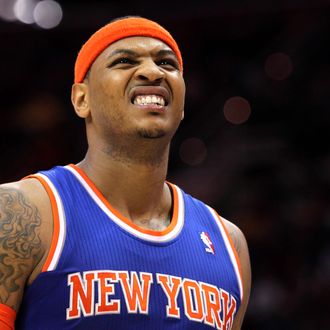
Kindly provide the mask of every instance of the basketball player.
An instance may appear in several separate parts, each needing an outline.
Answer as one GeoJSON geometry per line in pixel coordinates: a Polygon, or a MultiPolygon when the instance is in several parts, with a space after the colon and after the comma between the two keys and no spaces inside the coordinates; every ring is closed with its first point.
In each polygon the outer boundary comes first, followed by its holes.
{"type": "Polygon", "coordinates": [[[85,120],[89,148],[84,159],[80,163],[61,166],[35,174],[17,182],[1,185],[0,190],[0,329],[64,330],[69,329],[210,329],[240,329],[248,303],[250,287],[250,266],[247,245],[242,232],[233,224],[220,217],[215,210],[185,193],[174,184],[166,181],[170,142],[184,116],[185,85],[183,78],[183,64],[179,47],[169,32],[155,22],[140,17],[125,17],[110,23],[93,34],[80,51],[75,64],[75,79],[72,89],[72,102],[77,115],[85,120]]]}

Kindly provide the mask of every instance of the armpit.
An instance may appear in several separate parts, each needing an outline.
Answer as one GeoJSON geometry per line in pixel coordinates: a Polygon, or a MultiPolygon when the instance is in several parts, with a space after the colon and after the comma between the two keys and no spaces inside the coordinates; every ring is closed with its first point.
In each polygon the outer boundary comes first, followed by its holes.
{"type": "Polygon", "coordinates": [[[226,227],[228,232],[230,236],[236,251],[238,255],[240,255],[242,246],[242,236],[238,228],[228,221],[226,221],[226,227]]]}

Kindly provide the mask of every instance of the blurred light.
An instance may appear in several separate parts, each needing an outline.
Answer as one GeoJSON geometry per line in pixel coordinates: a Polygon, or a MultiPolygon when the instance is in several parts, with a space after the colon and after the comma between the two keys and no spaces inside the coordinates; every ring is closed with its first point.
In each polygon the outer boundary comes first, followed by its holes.
{"type": "Polygon", "coordinates": [[[189,165],[194,166],[201,164],[205,159],[207,154],[207,150],[205,144],[202,140],[198,138],[192,137],[193,138],[188,138],[182,142],[182,143],[180,147],[179,154],[183,162],[189,165]]]}
{"type": "Polygon", "coordinates": [[[34,9],[37,3],[33,0],[17,0],[14,6],[14,13],[17,19],[22,22],[28,24],[34,23],[33,12],[34,9]]]}
{"type": "Polygon", "coordinates": [[[38,3],[35,8],[33,13],[36,24],[45,29],[50,29],[55,27],[58,26],[62,19],[63,15],[62,9],[60,5],[60,4],[55,1],[50,0],[46,0],[38,3]]]}
{"type": "Polygon", "coordinates": [[[275,80],[283,80],[289,77],[292,72],[293,67],[291,59],[288,55],[284,53],[278,52],[279,53],[274,53],[269,56],[266,60],[265,65],[265,71],[267,75],[271,78],[275,80]]]}
{"type": "Polygon", "coordinates": [[[224,107],[223,109],[226,120],[233,124],[241,124],[247,121],[250,116],[251,112],[251,107],[249,103],[245,98],[239,96],[235,96],[230,98],[225,102],[224,107]]]}
{"type": "Polygon", "coordinates": [[[15,1],[11,0],[0,0],[0,17],[5,20],[10,21],[16,20],[16,17],[14,13],[14,7],[15,1]]]}

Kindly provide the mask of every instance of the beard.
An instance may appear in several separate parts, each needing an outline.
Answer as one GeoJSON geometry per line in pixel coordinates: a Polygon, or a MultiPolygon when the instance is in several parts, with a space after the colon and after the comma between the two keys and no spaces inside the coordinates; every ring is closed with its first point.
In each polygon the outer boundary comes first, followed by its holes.
{"type": "Polygon", "coordinates": [[[164,137],[166,134],[164,130],[160,129],[139,129],[138,132],[137,132],[140,137],[147,139],[158,139],[164,137]]]}

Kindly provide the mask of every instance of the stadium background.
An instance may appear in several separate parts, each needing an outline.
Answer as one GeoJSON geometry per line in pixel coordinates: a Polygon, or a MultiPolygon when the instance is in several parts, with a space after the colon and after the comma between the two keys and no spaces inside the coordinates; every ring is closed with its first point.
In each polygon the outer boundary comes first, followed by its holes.
{"type": "Polygon", "coordinates": [[[249,330],[296,329],[330,329],[329,301],[330,289],[330,150],[330,1],[261,1],[190,1],[185,4],[178,1],[57,1],[58,5],[43,8],[56,11],[54,27],[45,26],[52,18],[52,13],[46,11],[39,13],[39,22],[28,13],[38,0],[0,0],[0,34],[1,40],[0,67],[1,119],[0,142],[1,151],[0,182],[6,182],[18,179],[30,173],[56,165],[80,161],[86,150],[84,124],[74,114],[70,101],[70,92],[73,76],[73,67],[77,51],[89,35],[112,18],[124,15],[139,15],[154,19],[164,25],[174,35],[182,49],[187,90],[185,119],[172,144],[169,172],[169,179],[216,208],[221,214],[241,227],[248,240],[252,264],[253,282],[250,301],[243,329],[249,330]]]}

